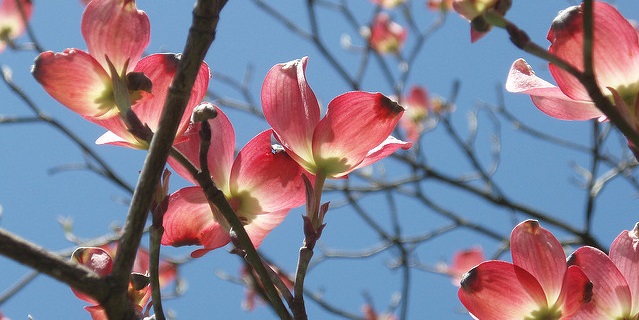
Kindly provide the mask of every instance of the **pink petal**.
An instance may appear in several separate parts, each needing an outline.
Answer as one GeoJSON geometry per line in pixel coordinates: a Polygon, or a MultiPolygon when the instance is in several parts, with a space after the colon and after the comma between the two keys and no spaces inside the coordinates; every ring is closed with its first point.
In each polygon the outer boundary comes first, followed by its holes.
{"type": "Polygon", "coordinates": [[[82,19],[82,33],[88,46],[89,53],[108,71],[107,57],[120,73],[128,60],[129,64],[127,72],[131,70],[142,55],[149,42],[150,34],[150,25],[148,17],[143,11],[137,10],[134,0],[93,0],[86,6],[82,19]]]}
{"type": "MultiPolygon", "coordinates": [[[[146,95],[136,103],[131,108],[143,124],[147,125],[154,133],[158,126],[168,90],[177,69],[179,58],[173,54],[154,54],[143,58],[138,63],[133,71],[144,73],[152,83],[152,95],[146,95]]],[[[131,134],[122,120],[118,117],[108,119],[87,117],[88,120],[105,128],[112,132],[105,134],[96,141],[97,144],[106,144],[124,146],[139,149],[148,149],[148,143],[141,141],[131,134]]],[[[210,72],[207,65],[203,64],[196,79],[190,98],[175,136],[180,136],[186,129],[189,123],[192,112],[199,102],[204,97],[210,76],[210,72]]]]}
{"type": "Polygon", "coordinates": [[[382,159],[390,155],[396,151],[400,148],[406,150],[412,148],[412,142],[408,142],[402,141],[397,139],[392,136],[390,136],[376,147],[368,152],[368,153],[362,162],[350,170],[339,176],[343,176],[357,169],[365,167],[382,159]]]}
{"type": "Polygon", "coordinates": [[[432,105],[427,91],[425,88],[418,86],[413,86],[410,90],[408,95],[402,103],[409,106],[409,108],[420,109],[425,110],[426,113],[431,111],[432,105]]]}
{"type": "MultiPolygon", "coordinates": [[[[96,247],[79,247],[72,253],[71,260],[88,268],[96,273],[101,277],[105,277],[111,273],[113,265],[112,257],[104,249],[96,247]]],[[[98,303],[92,297],[72,287],[71,289],[78,298],[91,303],[98,303]]]]}
{"type": "Polygon", "coordinates": [[[305,172],[286,152],[272,149],[271,140],[272,130],[266,130],[254,137],[238,154],[231,171],[231,198],[239,199],[239,206],[237,210],[237,214],[251,220],[257,214],[264,212],[270,212],[297,207],[305,203],[305,187],[301,177],[305,172]]]}
{"type": "Polygon", "coordinates": [[[94,320],[109,320],[105,311],[101,306],[98,305],[94,306],[88,306],[83,308],[91,314],[91,319],[94,320]]]}
{"type": "Polygon", "coordinates": [[[268,234],[273,229],[279,225],[284,219],[287,215],[290,209],[286,209],[278,211],[272,212],[257,215],[249,224],[244,227],[249,236],[255,248],[258,248],[261,244],[263,240],[268,234]]]}
{"type": "Polygon", "coordinates": [[[639,224],[637,224],[632,231],[624,231],[612,242],[610,250],[610,258],[619,270],[626,280],[629,286],[633,298],[631,315],[639,313],[639,239],[638,235],[639,229],[639,224]]]}
{"type": "Polygon", "coordinates": [[[565,95],[559,88],[536,76],[531,67],[527,64],[525,60],[520,58],[512,64],[506,83],[506,88],[509,92],[529,94],[533,102],[538,109],[552,117],[563,120],[587,120],[600,117],[604,114],[589,100],[585,101],[574,100],[565,95]]]}
{"type": "Polygon", "coordinates": [[[353,170],[372,152],[379,154],[373,150],[379,147],[390,135],[405,110],[395,102],[380,93],[350,92],[338,96],[329,103],[326,116],[319,122],[313,137],[313,151],[315,162],[319,168],[325,171],[328,177],[338,177],[353,170]]]}
{"type": "Polygon", "coordinates": [[[106,119],[86,117],[86,119],[96,124],[101,126],[109,131],[105,133],[97,139],[95,143],[99,145],[107,144],[110,145],[127,147],[135,149],[144,149],[148,148],[148,143],[140,140],[130,133],[126,125],[120,117],[120,115],[106,119]]]}
{"type": "Polygon", "coordinates": [[[514,264],[524,269],[534,276],[543,288],[546,295],[548,304],[551,305],[555,303],[560,294],[566,268],[566,257],[561,245],[554,235],[545,229],[539,226],[538,222],[534,220],[528,220],[521,223],[514,228],[511,235],[511,251],[514,264]]]}
{"type": "Polygon", "coordinates": [[[161,242],[164,245],[180,246],[189,245],[201,245],[205,248],[194,251],[191,256],[198,257],[209,251],[226,245],[230,240],[228,233],[214,220],[211,207],[206,199],[202,190],[198,187],[187,187],[179,190],[170,196],[168,208],[164,216],[163,225],[165,230],[161,242]]]}
{"type": "Polygon", "coordinates": [[[305,167],[312,167],[313,161],[312,141],[313,133],[320,117],[320,109],[315,95],[306,80],[305,71],[308,58],[304,56],[302,59],[276,65],[270,69],[263,83],[261,96],[264,114],[267,121],[273,128],[280,142],[287,148],[293,152],[292,157],[305,167]]]}
{"type": "MultiPolygon", "coordinates": [[[[636,84],[639,79],[639,49],[637,33],[627,20],[611,5],[597,1],[594,5],[594,36],[593,55],[594,71],[599,85],[603,88],[609,87],[619,88],[636,84]]],[[[549,51],[570,63],[579,70],[583,70],[583,7],[575,6],[562,11],[554,21],[548,35],[548,40],[552,43],[549,51]]],[[[558,85],[565,94],[576,100],[590,100],[589,96],[584,88],[576,78],[551,63],[549,68],[558,85]]]]}
{"type": "Polygon", "coordinates": [[[68,49],[61,53],[54,53],[50,51],[41,53],[35,60],[32,72],[35,78],[52,97],[71,110],[83,116],[108,118],[117,114],[117,109],[113,101],[111,87],[111,78],[95,59],[85,52],[75,49],[68,49]]]}
{"type": "MultiPolygon", "coordinates": [[[[170,85],[177,71],[177,66],[179,62],[179,55],[171,54],[153,54],[143,58],[138,62],[133,71],[138,72],[142,72],[152,81],[152,98],[142,100],[134,105],[132,108],[142,123],[147,125],[155,132],[159,123],[160,117],[166,100],[166,96],[170,85]]],[[[210,71],[207,64],[203,63],[196,78],[187,107],[182,117],[177,134],[182,134],[188,125],[193,109],[201,102],[205,95],[210,77],[210,71]]]]}
{"type": "Polygon", "coordinates": [[[589,247],[581,247],[574,252],[568,259],[568,264],[579,266],[584,273],[593,284],[593,291],[592,302],[585,305],[578,314],[584,319],[616,319],[629,315],[632,308],[632,299],[631,292],[623,275],[609,258],[606,254],[595,248],[589,247]]]}
{"type": "Polygon", "coordinates": [[[566,271],[563,281],[561,293],[555,305],[561,310],[562,319],[568,319],[580,310],[583,305],[589,303],[592,297],[592,284],[580,268],[576,266],[570,266],[566,271]]]}
{"type": "Polygon", "coordinates": [[[547,307],[545,295],[541,286],[533,276],[518,266],[502,261],[487,261],[470,270],[461,281],[461,287],[458,291],[458,297],[462,303],[472,315],[478,319],[506,320],[531,318],[531,312],[547,307]]]}
{"type": "MultiPolygon", "coordinates": [[[[235,137],[234,130],[230,121],[220,108],[217,108],[218,114],[216,118],[209,120],[211,131],[211,144],[207,156],[209,169],[211,176],[217,187],[226,194],[230,194],[229,183],[229,178],[231,174],[231,168],[234,160],[235,144],[235,137]]],[[[192,124],[182,136],[187,140],[174,146],[199,169],[200,166],[199,156],[200,144],[200,139],[199,135],[200,123],[192,124]]],[[[168,160],[169,165],[181,176],[196,185],[197,183],[186,169],[174,159],[171,156],[168,160]]]]}
{"type": "Polygon", "coordinates": [[[482,248],[470,248],[472,249],[463,250],[455,252],[452,263],[447,269],[448,274],[450,274],[452,283],[458,287],[463,275],[470,270],[485,260],[482,248]]]}
{"type": "Polygon", "coordinates": [[[398,52],[402,48],[407,36],[407,30],[405,29],[399,24],[391,20],[388,14],[384,12],[381,12],[376,15],[372,24],[369,43],[372,48],[379,53],[391,53],[398,52]]]}

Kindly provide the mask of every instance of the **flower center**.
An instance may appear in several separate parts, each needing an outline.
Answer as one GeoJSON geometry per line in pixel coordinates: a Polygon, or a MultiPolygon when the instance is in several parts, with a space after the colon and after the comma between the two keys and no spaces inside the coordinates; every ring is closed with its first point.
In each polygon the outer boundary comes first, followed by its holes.
{"type": "Polygon", "coordinates": [[[526,317],[525,320],[557,320],[561,318],[562,312],[555,307],[554,306],[550,308],[545,307],[535,311],[531,312],[530,316],[526,317]]]}

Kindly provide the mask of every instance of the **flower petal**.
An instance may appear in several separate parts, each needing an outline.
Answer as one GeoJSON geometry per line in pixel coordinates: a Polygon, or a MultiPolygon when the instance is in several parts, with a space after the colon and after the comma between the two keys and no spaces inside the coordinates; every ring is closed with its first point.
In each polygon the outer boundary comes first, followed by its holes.
{"type": "MultiPolygon", "coordinates": [[[[594,33],[593,52],[594,73],[601,88],[611,87],[616,88],[624,87],[632,84],[636,85],[639,80],[639,50],[637,33],[627,20],[612,6],[603,2],[595,1],[593,8],[593,29],[594,33]]],[[[551,43],[549,51],[570,63],[579,70],[583,70],[583,6],[575,6],[562,11],[554,21],[548,35],[548,39],[551,43]]],[[[561,89],[567,96],[577,100],[590,100],[588,93],[575,77],[551,63],[549,67],[551,73],[561,89]]]]}
{"type": "Polygon", "coordinates": [[[487,261],[470,270],[461,281],[461,287],[458,291],[458,297],[462,303],[472,315],[478,319],[505,320],[530,318],[531,312],[546,307],[546,298],[542,288],[535,278],[525,270],[515,265],[502,261],[487,261]]]}
{"type": "MultiPolygon", "coordinates": [[[[235,137],[234,130],[230,121],[220,108],[216,108],[218,113],[217,117],[208,121],[211,129],[211,145],[207,155],[209,171],[213,180],[218,188],[225,194],[230,194],[229,183],[229,179],[234,159],[235,145],[235,137]]],[[[199,154],[200,146],[200,140],[199,131],[201,126],[198,122],[190,125],[186,131],[182,136],[187,140],[174,146],[179,151],[197,167],[200,168],[199,154]]],[[[198,184],[187,170],[172,157],[168,159],[169,165],[182,177],[196,185],[198,184]]]]}
{"type": "Polygon", "coordinates": [[[632,299],[630,290],[626,281],[623,275],[609,258],[606,254],[595,248],[586,246],[578,249],[569,257],[568,264],[579,266],[592,283],[593,287],[592,303],[584,305],[577,315],[584,319],[618,319],[628,315],[632,308],[632,299]]]}
{"type": "Polygon", "coordinates": [[[471,269],[486,260],[484,256],[483,251],[479,246],[474,248],[468,249],[455,252],[451,265],[443,269],[451,276],[451,280],[455,286],[459,286],[463,275],[471,269]]]}
{"type": "Polygon", "coordinates": [[[639,231],[639,224],[636,224],[632,231],[624,231],[612,242],[610,250],[610,259],[614,263],[626,280],[629,286],[632,297],[633,297],[631,314],[635,314],[639,313],[639,241],[638,233],[639,231]]]}
{"type": "Polygon", "coordinates": [[[161,242],[164,245],[180,246],[189,245],[201,245],[205,247],[192,253],[192,257],[198,257],[209,251],[226,245],[230,240],[228,233],[214,220],[211,207],[206,199],[202,190],[198,187],[187,187],[179,190],[170,196],[167,210],[164,216],[163,225],[165,230],[161,242]]]}
{"type": "Polygon", "coordinates": [[[334,177],[339,177],[349,173],[357,169],[365,167],[386,157],[390,155],[396,151],[400,148],[406,150],[412,148],[412,142],[407,142],[397,139],[392,136],[390,136],[380,144],[380,145],[369,151],[363,161],[356,166],[350,170],[341,175],[334,177]]]}
{"type": "MultiPolygon", "coordinates": [[[[104,249],[96,247],[79,247],[71,254],[71,260],[88,268],[96,273],[101,277],[105,277],[111,273],[113,265],[112,257],[104,249]]],[[[98,303],[91,296],[80,291],[72,287],[71,289],[77,297],[90,303],[98,303]]]]}
{"type": "Polygon", "coordinates": [[[378,147],[389,137],[405,110],[395,102],[380,93],[350,92],[338,96],[329,103],[326,116],[318,124],[313,137],[313,152],[316,165],[327,173],[327,177],[339,177],[351,171],[367,157],[369,153],[378,147]]]}
{"type": "Polygon", "coordinates": [[[87,6],[82,16],[81,29],[91,55],[102,65],[104,69],[108,71],[107,57],[120,73],[128,60],[129,66],[127,71],[131,70],[142,55],[149,42],[150,34],[150,25],[148,17],[143,11],[137,10],[134,0],[93,0],[87,6]]]}
{"type": "Polygon", "coordinates": [[[251,241],[255,248],[259,247],[264,239],[268,234],[273,229],[279,225],[284,219],[287,215],[290,209],[279,210],[281,211],[270,212],[258,215],[251,221],[252,222],[244,227],[251,241]]]}
{"type": "Polygon", "coordinates": [[[554,235],[545,229],[539,226],[538,222],[534,220],[528,220],[521,223],[514,228],[511,234],[511,251],[514,264],[524,269],[534,276],[543,288],[546,295],[548,304],[551,305],[555,303],[560,294],[566,268],[566,257],[561,245],[554,235]]]}
{"type": "Polygon", "coordinates": [[[239,199],[239,207],[236,214],[250,219],[263,212],[272,212],[296,207],[305,203],[305,186],[301,177],[305,172],[286,152],[273,149],[271,142],[272,130],[266,130],[254,137],[238,154],[231,171],[231,197],[239,199]]]}
{"type": "Polygon", "coordinates": [[[117,114],[117,109],[113,101],[110,77],[95,59],[85,52],[75,49],[68,49],[61,53],[54,53],[50,51],[41,53],[35,60],[32,73],[35,78],[52,97],[71,110],[83,116],[108,118],[117,114]]]}
{"type": "Polygon", "coordinates": [[[308,57],[303,57],[302,59],[275,65],[267,74],[263,83],[261,96],[264,114],[267,121],[275,131],[279,141],[287,148],[292,151],[291,157],[296,158],[300,164],[306,167],[312,167],[313,162],[312,149],[312,139],[314,130],[320,118],[320,109],[316,96],[306,81],[305,70],[308,57]]]}
{"type": "Polygon", "coordinates": [[[592,284],[580,268],[576,266],[570,266],[566,271],[563,281],[561,293],[556,304],[557,307],[561,309],[561,313],[562,319],[568,319],[580,310],[583,305],[589,303],[592,297],[592,284]]]}
{"type": "Polygon", "coordinates": [[[127,147],[135,149],[144,149],[148,148],[148,143],[137,139],[134,135],[130,133],[126,125],[120,117],[117,116],[106,119],[86,117],[86,119],[105,128],[110,131],[105,133],[97,139],[95,143],[99,145],[107,144],[110,145],[127,147]]]}
{"type": "Polygon", "coordinates": [[[574,100],[564,94],[559,88],[536,76],[534,72],[524,59],[519,58],[512,65],[506,83],[506,88],[509,92],[529,94],[536,107],[541,111],[552,117],[563,120],[587,120],[600,117],[604,114],[590,101],[584,101],[574,100]]]}
{"type": "MultiPolygon", "coordinates": [[[[138,62],[133,71],[138,72],[142,72],[152,81],[152,92],[153,96],[149,99],[144,99],[134,105],[132,109],[141,121],[150,127],[152,131],[156,131],[165,102],[169,87],[177,71],[177,66],[181,56],[174,54],[153,54],[143,58],[138,62]]],[[[205,95],[210,77],[210,71],[207,64],[203,63],[200,68],[193,87],[189,101],[181,120],[177,135],[181,134],[187,127],[194,108],[201,102],[205,95]]]]}

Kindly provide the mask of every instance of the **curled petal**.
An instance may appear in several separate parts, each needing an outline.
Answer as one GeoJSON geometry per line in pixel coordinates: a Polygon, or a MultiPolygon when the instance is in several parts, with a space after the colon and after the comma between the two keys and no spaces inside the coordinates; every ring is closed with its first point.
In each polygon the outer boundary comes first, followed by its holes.
{"type": "Polygon", "coordinates": [[[562,319],[568,319],[580,310],[584,304],[590,303],[592,296],[592,284],[580,268],[576,266],[570,266],[566,271],[563,281],[562,288],[556,306],[561,309],[562,319]]]}
{"type": "MultiPolygon", "coordinates": [[[[639,50],[637,33],[627,20],[613,6],[596,0],[593,4],[593,37],[597,40],[593,42],[593,65],[598,84],[603,88],[608,87],[618,88],[627,86],[632,84],[636,86],[639,79],[639,50]]],[[[561,12],[555,20],[548,34],[548,39],[551,43],[549,51],[570,63],[579,70],[583,70],[583,6],[574,6],[561,12]]],[[[589,95],[585,89],[574,76],[550,63],[549,69],[561,90],[568,96],[576,100],[590,100],[589,95]]],[[[638,88],[634,87],[635,95],[638,88]]]]}
{"type": "Polygon", "coordinates": [[[461,282],[461,287],[458,291],[458,297],[462,303],[472,315],[478,319],[504,320],[532,318],[531,312],[547,307],[545,294],[541,286],[531,274],[516,265],[501,261],[488,261],[478,265],[466,274],[461,282]]]}
{"type": "Polygon", "coordinates": [[[95,59],[85,52],[75,49],[68,49],[61,53],[55,53],[48,51],[40,54],[35,60],[32,73],[35,78],[52,97],[71,110],[85,117],[96,117],[108,118],[117,114],[117,109],[114,104],[110,77],[95,59]]]}
{"type": "Polygon", "coordinates": [[[400,148],[406,150],[412,148],[412,142],[407,142],[397,139],[393,136],[389,136],[379,145],[368,152],[363,161],[353,168],[339,176],[342,176],[351,172],[354,170],[365,167],[382,159],[392,154],[400,148]]]}
{"type": "Polygon", "coordinates": [[[211,212],[212,208],[207,201],[203,192],[200,187],[187,187],[179,190],[170,196],[167,210],[164,216],[163,225],[165,230],[161,242],[164,245],[180,246],[189,245],[200,245],[204,247],[192,253],[192,257],[198,257],[209,251],[226,245],[230,240],[228,233],[215,221],[211,212]]]}
{"type": "Polygon", "coordinates": [[[108,70],[107,57],[119,72],[128,63],[129,67],[127,71],[131,70],[142,55],[149,42],[150,34],[150,25],[148,17],[143,11],[137,10],[134,0],[93,0],[87,6],[83,14],[81,26],[83,35],[87,43],[90,54],[97,59],[104,68],[108,70]]]}
{"type": "Polygon", "coordinates": [[[86,119],[109,130],[97,139],[95,143],[99,145],[104,144],[127,147],[135,149],[144,149],[148,148],[148,143],[138,139],[131,133],[129,131],[126,125],[119,116],[106,119],[86,117],[86,119]]]}
{"type": "Polygon", "coordinates": [[[612,242],[610,250],[610,258],[624,276],[628,284],[633,299],[632,304],[633,308],[630,314],[635,314],[639,313],[639,239],[638,235],[639,229],[639,224],[636,224],[633,230],[629,231],[626,230],[620,233],[618,237],[612,242]]]}
{"type": "Polygon", "coordinates": [[[101,306],[98,305],[94,306],[90,306],[84,307],[85,310],[91,314],[91,316],[92,320],[109,320],[105,310],[101,307],[101,306]]]}
{"type": "Polygon", "coordinates": [[[277,134],[280,141],[284,146],[293,152],[291,156],[297,159],[299,163],[306,167],[313,166],[312,143],[313,133],[320,118],[320,109],[315,95],[306,80],[305,71],[308,57],[302,59],[276,65],[270,69],[263,83],[261,96],[264,114],[267,121],[277,134]]]}
{"type": "Polygon", "coordinates": [[[305,203],[305,187],[301,176],[305,172],[285,151],[274,149],[271,143],[272,130],[266,130],[254,137],[238,154],[231,172],[231,197],[241,199],[238,214],[251,218],[256,214],[263,212],[270,212],[297,207],[305,203]]]}
{"type": "MultiPolygon", "coordinates": [[[[71,260],[76,262],[88,268],[96,273],[101,277],[105,277],[111,273],[113,265],[112,257],[104,249],[96,247],[79,247],[72,253],[71,260]]],[[[91,303],[97,303],[91,296],[79,291],[72,287],[71,289],[78,298],[91,303]]]]}
{"type": "Polygon", "coordinates": [[[623,275],[609,258],[606,254],[595,248],[586,246],[578,249],[569,257],[568,264],[579,266],[583,272],[593,284],[592,302],[584,306],[583,311],[578,312],[591,316],[583,319],[621,319],[629,315],[632,308],[632,295],[627,283],[623,275]]]}
{"type": "Polygon", "coordinates": [[[559,88],[536,76],[531,67],[527,64],[525,60],[520,58],[512,64],[506,83],[506,88],[509,92],[529,94],[533,102],[538,109],[552,117],[563,120],[587,120],[603,116],[603,114],[589,99],[584,101],[580,100],[574,100],[563,93],[559,88]]]}
{"type": "Polygon", "coordinates": [[[534,220],[528,220],[521,223],[514,228],[511,235],[511,251],[514,264],[526,270],[536,278],[544,290],[549,305],[554,304],[560,294],[566,268],[566,257],[561,245],[554,235],[547,230],[539,226],[538,222],[534,220]]]}
{"type": "Polygon", "coordinates": [[[326,172],[328,177],[337,177],[351,171],[366,158],[371,151],[379,146],[387,139],[401,117],[404,111],[402,107],[381,93],[351,92],[340,95],[332,100],[329,104],[326,116],[319,122],[313,137],[313,152],[317,166],[326,172]]]}

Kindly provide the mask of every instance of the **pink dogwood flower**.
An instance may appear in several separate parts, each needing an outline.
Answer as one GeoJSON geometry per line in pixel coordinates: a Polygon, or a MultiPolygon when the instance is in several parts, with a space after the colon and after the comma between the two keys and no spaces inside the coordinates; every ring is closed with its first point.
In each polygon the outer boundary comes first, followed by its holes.
{"type": "Polygon", "coordinates": [[[401,103],[406,110],[399,122],[400,127],[405,131],[407,139],[413,143],[418,141],[420,136],[427,128],[426,124],[430,123],[431,127],[436,123],[436,118],[444,112],[453,109],[439,98],[430,98],[428,92],[425,88],[418,86],[413,86],[409,91],[408,95],[403,98],[401,103]]]}
{"type": "Polygon", "coordinates": [[[81,30],[88,47],[88,53],[78,49],[66,49],[63,53],[45,52],[37,56],[33,70],[34,77],[41,83],[47,92],[66,107],[83,116],[94,118],[108,118],[118,114],[112,87],[112,77],[124,76],[133,70],[149,42],[150,26],[147,15],[136,8],[134,0],[95,0],[88,4],[82,16],[81,30]],[[109,62],[118,73],[112,75],[109,62]]]}
{"type": "Polygon", "coordinates": [[[11,43],[15,39],[24,33],[26,27],[25,18],[27,22],[31,17],[33,10],[33,5],[31,0],[0,0],[0,53],[3,52],[7,45],[7,43],[11,43]],[[24,18],[21,12],[20,7],[24,14],[24,18]]]}
{"type": "Polygon", "coordinates": [[[577,249],[568,259],[568,264],[579,266],[593,284],[593,294],[592,303],[585,306],[577,315],[575,319],[639,319],[639,224],[636,224],[632,231],[625,230],[618,235],[611,245],[609,256],[598,249],[588,246],[577,249]]]}
{"type": "Polygon", "coordinates": [[[478,319],[504,320],[511,319],[567,319],[577,313],[583,304],[590,300],[592,284],[578,266],[567,267],[565,254],[561,245],[553,235],[533,220],[527,220],[516,226],[511,233],[511,251],[513,263],[492,260],[481,263],[464,275],[457,296],[472,316],[478,319]]]}
{"type": "Polygon", "coordinates": [[[379,53],[396,53],[400,51],[406,40],[408,33],[406,29],[396,22],[391,20],[387,13],[382,12],[376,15],[373,21],[370,32],[369,44],[373,50],[379,53]]]}
{"type": "MultiPolygon", "coordinates": [[[[224,113],[219,108],[217,116],[209,121],[211,128],[211,145],[207,158],[212,180],[223,193],[243,224],[254,246],[258,247],[268,233],[282,221],[291,209],[305,203],[305,190],[302,175],[304,171],[287,153],[272,146],[271,142],[272,130],[265,130],[249,141],[234,159],[235,137],[233,127],[224,113]]],[[[165,231],[162,240],[162,244],[175,246],[192,245],[203,246],[190,254],[194,257],[199,257],[212,250],[223,246],[230,242],[229,228],[216,207],[209,204],[200,186],[184,187],[171,195],[163,223],[165,231]]],[[[199,167],[199,157],[200,139],[198,134],[201,124],[196,122],[190,126],[184,134],[186,141],[175,145],[193,164],[199,167]]],[[[197,184],[186,169],[171,157],[168,162],[178,174],[195,184],[197,184]]]]}
{"type": "Polygon", "coordinates": [[[340,178],[359,168],[369,165],[391,154],[400,148],[407,149],[411,147],[411,143],[398,140],[390,135],[405,110],[395,102],[380,93],[371,93],[356,91],[343,94],[330,101],[325,117],[320,120],[320,107],[314,93],[306,81],[305,73],[307,57],[301,59],[276,65],[269,70],[262,87],[262,101],[265,118],[272,127],[276,137],[291,157],[312,174],[330,178],[340,178]]]}
{"type": "MultiPolygon", "coordinates": [[[[593,23],[594,38],[593,47],[593,64],[595,77],[602,91],[616,106],[622,115],[628,118],[630,123],[639,129],[639,120],[637,120],[637,106],[639,90],[639,48],[637,32],[627,20],[611,5],[601,2],[594,2],[593,23]]],[[[511,92],[529,94],[535,106],[543,112],[552,117],[563,120],[586,120],[596,118],[605,120],[604,114],[595,106],[583,85],[572,75],[553,64],[549,64],[550,71],[558,86],[556,86],[536,76],[531,67],[522,59],[518,59],[512,65],[506,83],[506,89],[511,92]]],[[[548,39],[551,43],[549,51],[569,63],[578,70],[583,70],[583,6],[573,6],[561,12],[553,22],[548,34],[548,39]]]]}
{"type": "MultiPolygon", "coordinates": [[[[134,306],[138,315],[143,316],[145,308],[151,297],[151,290],[148,279],[149,265],[149,254],[146,249],[140,248],[135,259],[128,290],[129,300],[134,306]]],[[[113,265],[113,258],[116,254],[118,245],[117,242],[112,242],[99,247],[81,247],[75,250],[72,256],[72,260],[87,267],[95,272],[101,277],[105,277],[111,273],[113,265]]],[[[164,260],[160,260],[159,269],[159,275],[160,287],[164,287],[175,280],[177,275],[177,267],[174,263],[164,260]]],[[[94,305],[85,307],[86,310],[90,313],[93,320],[108,320],[106,313],[99,303],[89,296],[72,288],[72,290],[77,297],[94,305]]]]}
{"type": "Polygon", "coordinates": [[[458,251],[454,253],[451,265],[444,265],[437,268],[442,272],[450,276],[454,286],[459,286],[463,276],[465,274],[474,267],[485,261],[483,250],[479,247],[467,249],[458,251]]]}
{"type": "MultiPolygon", "coordinates": [[[[110,131],[98,140],[97,143],[107,143],[143,149],[147,147],[147,142],[130,132],[128,126],[123,120],[129,110],[124,108],[131,108],[143,124],[154,131],[157,127],[168,87],[177,69],[178,56],[170,54],[155,54],[139,60],[149,41],[150,27],[147,15],[136,8],[134,0],[93,0],[86,7],[83,15],[81,28],[88,47],[88,53],[78,49],[68,49],[60,53],[48,51],[41,54],[36,58],[32,72],[36,79],[52,97],[74,112],[110,131]],[[118,105],[117,101],[124,101],[125,106],[118,105]],[[124,88],[117,88],[115,84],[121,84],[124,88]]],[[[208,66],[202,65],[191,96],[186,116],[182,119],[178,135],[186,129],[190,112],[204,96],[210,75],[208,66]]]]}

